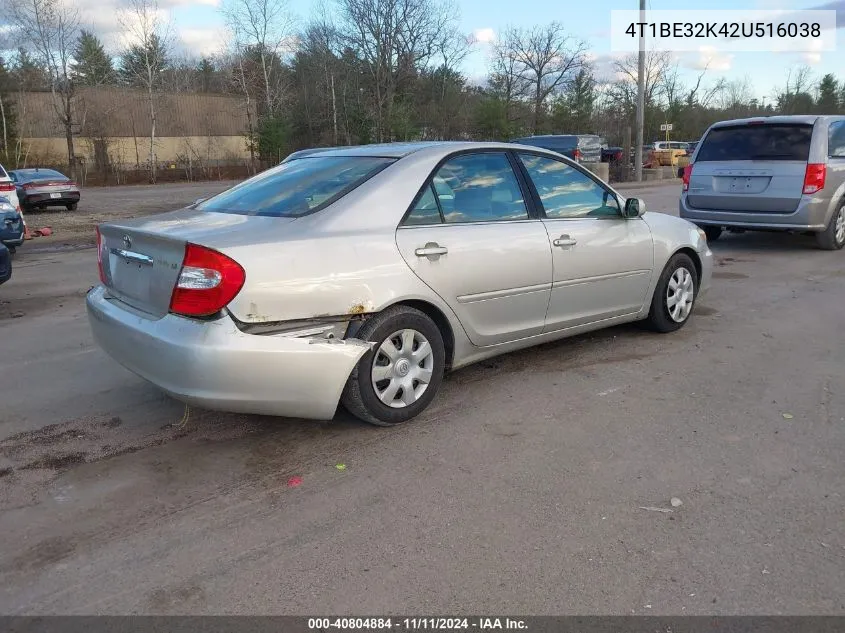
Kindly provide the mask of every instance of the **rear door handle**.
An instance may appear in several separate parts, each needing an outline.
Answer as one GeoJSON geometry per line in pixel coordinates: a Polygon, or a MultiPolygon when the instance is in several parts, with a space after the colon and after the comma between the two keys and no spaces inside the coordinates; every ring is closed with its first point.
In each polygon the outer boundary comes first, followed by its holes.
{"type": "Polygon", "coordinates": [[[561,247],[572,246],[577,244],[577,240],[572,238],[568,235],[562,235],[558,238],[553,241],[554,246],[561,247]]]}
{"type": "Polygon", "coordinates": [[[425,247],[415,249],[415,255],[419,257],[439,257],[440,255],[444,255],[448,253],[448,249],[434,242],[430,242],[425,245],[425,247]]]}

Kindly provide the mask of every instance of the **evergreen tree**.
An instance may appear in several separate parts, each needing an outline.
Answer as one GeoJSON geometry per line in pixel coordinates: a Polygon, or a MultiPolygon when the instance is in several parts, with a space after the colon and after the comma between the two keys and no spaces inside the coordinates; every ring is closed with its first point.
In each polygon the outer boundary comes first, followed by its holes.
{"type": "Polygon", "coordinates": [[[74,78],[80,85],[95,86],[110,83],[114,81],[114,70],[111,59],[106,52],[102,43],[95,35],[88,31],[82,30],[73,51],[74,62],[71,67],[74,78]]]}
{"type": "Polygon", "coordinates": [[[132,46],[124,52],[121,58],[119,74],[123,82],[131,86],[149,88],[149,85],[155,86],[160,82],[162,73],[169,67],[170,63],[164,46],[158,35],[154,33],[150,35],[147,47],[137,44],[132,46]]]}
{"type": "Polygon", "coordinates": [[[828,73],[821,78],[818,89],[818,98],[816,104],[816,111],[820,114],[836,114],[839,110],[839,87],[838,82],[833,74],[828,73]]]}

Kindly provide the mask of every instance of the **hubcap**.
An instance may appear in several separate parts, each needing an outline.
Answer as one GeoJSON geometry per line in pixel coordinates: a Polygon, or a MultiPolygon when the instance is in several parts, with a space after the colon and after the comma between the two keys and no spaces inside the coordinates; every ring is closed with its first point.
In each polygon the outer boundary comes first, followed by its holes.
{"type": "Polygon", "coordinates": [[[424,394],[430,383],[433,374],[434,360],[433,350],[429,342],[423,334],[413,329],[405,329],[393,333],[382,342],[375,355],[371,375],[372,383],[377,396],[384,404],[393,408],[403,408],[413,404],[424,394]]]}
{"type": "Polygon", "coordinates": [[[695,296],[694,291],[694,283],[692,274],[685,267],[680,267],[673,272],[668,285],[666,298],[669,315],[675,322],[680,323],[684,322],[690,314],[695,296]]]}
{"type": "Polygon", "coordinates": [[[845,204],[839,210],[836,220],[835,229],[835,237],[837,244],[841,244],[845,243],[845,204]]]}

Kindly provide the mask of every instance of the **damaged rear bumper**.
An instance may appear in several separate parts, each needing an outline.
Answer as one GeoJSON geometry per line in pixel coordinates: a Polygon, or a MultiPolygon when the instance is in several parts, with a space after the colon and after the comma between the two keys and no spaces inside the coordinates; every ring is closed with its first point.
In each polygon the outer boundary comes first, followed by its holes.
{"type": "Polygon", "coordinates": [[[108,295],[101,285],[88,292],[86,304],[93,335],[98,345],[120,364],[181,401],[213,410],[327,420],[334,416],[343,388],[352,370],[372,344],[355,339],[341,340],[280,334],[256,335],[242,332],[228,316],[211,321],[200,321],[169,315],[155,320],[135,311],[108,295]]]}

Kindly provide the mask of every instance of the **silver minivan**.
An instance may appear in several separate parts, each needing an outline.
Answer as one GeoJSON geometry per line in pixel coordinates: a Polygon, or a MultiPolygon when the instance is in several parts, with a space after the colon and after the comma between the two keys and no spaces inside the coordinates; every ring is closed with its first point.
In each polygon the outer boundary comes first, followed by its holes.
{"type": "Polygon", "coordinates": [[[679,204],[680,216],[702,227],[712,242],[725,230],[778,230],[815,234],[819,246],[829,251],[845,247],[845,116],[800,115],[733,120],[715,123],[707,131],[693,153],[690,165],[682,169],[683,188],[679,204]]]}

